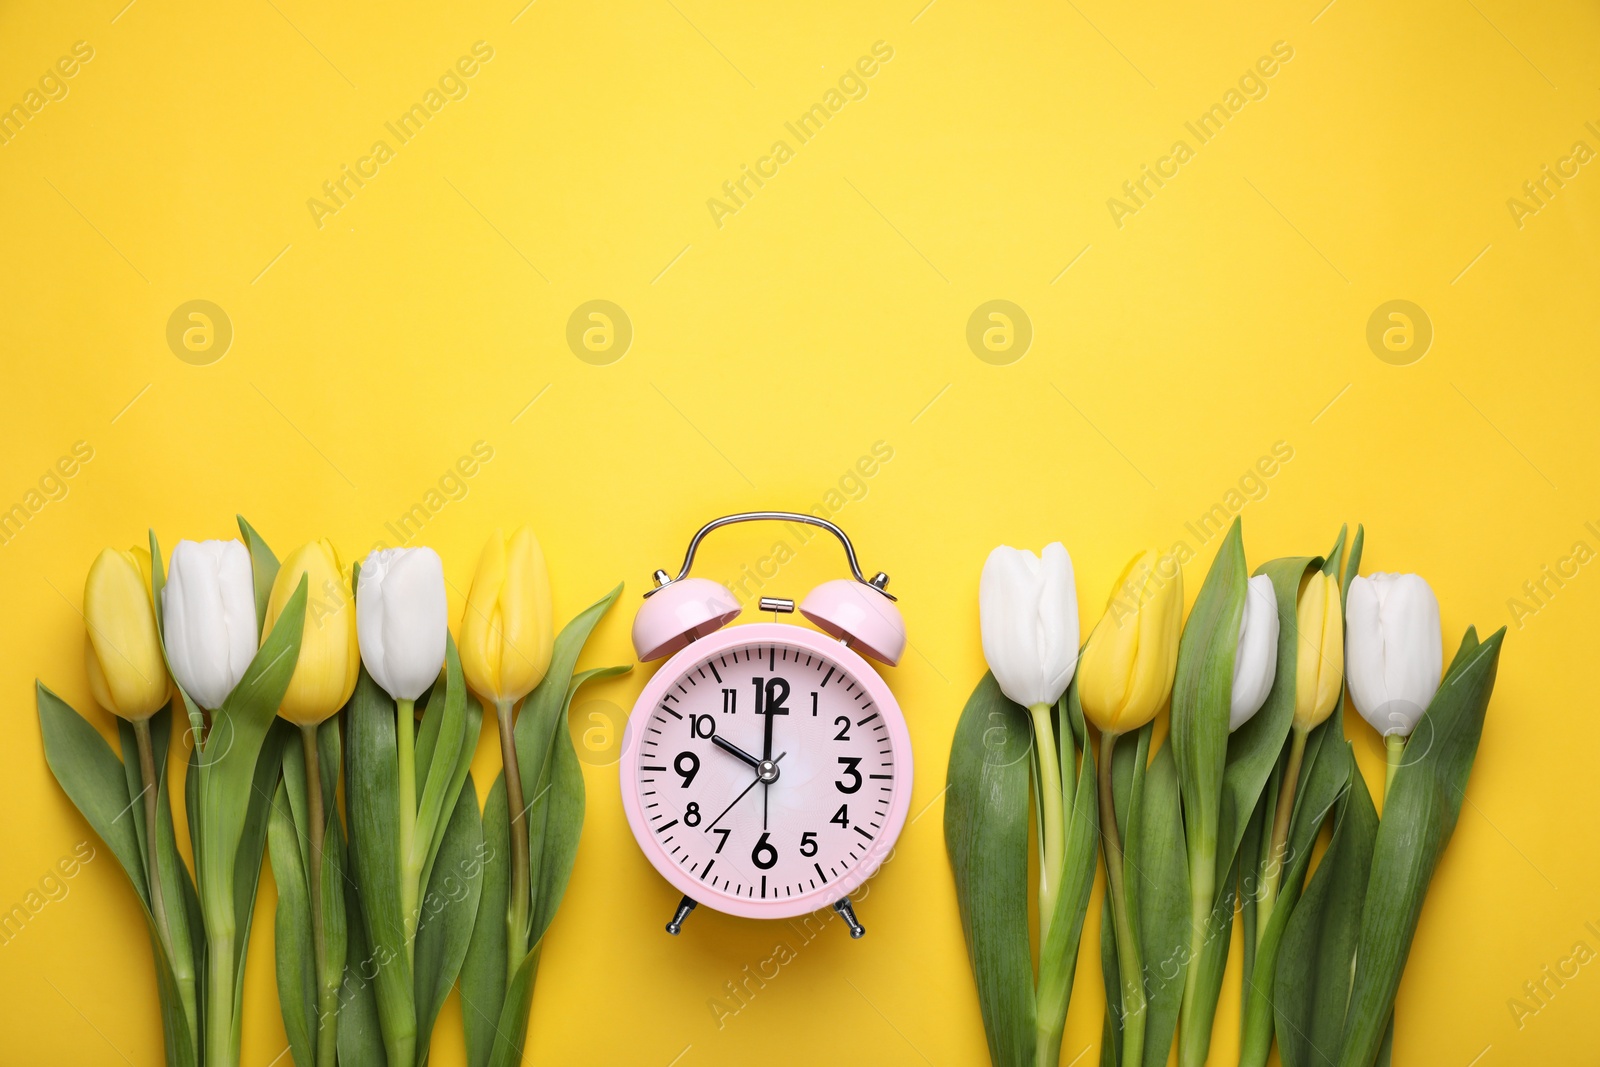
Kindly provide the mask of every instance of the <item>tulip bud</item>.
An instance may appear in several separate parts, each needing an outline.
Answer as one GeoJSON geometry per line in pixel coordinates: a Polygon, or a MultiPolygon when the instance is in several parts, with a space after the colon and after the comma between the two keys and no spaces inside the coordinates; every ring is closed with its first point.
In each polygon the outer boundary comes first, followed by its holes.
{"type": "Polygon", "coordinates": [[[552,655],[553,633],[550,585],[542,548],[532,531],[526,526],[517,529],[508,541],[497,529],[485,544],[468,596],[461,626],[460,658],[467,682],[476,692],[496,703],[515,703],[533,690],[544,677],[552,655]]]}
{"type": "Polygon", "coordinates": [[[1046,545],[1041,557],[1028,550],[999,546],[988,555],[980,580],[980,626],[984,656],[1001,690],[1010,700],[1027,707],[1055,704],[1068,687],[1077,665],[1079,626],[1073,566],[1069,554],[1060,542],[1046,545]]]}
{"type": "Polygon", "coordinates": [[[1265,702],[1275,680],[1280,627],[1274,586],[1268,575],[1257,575],[1248,581],[1234,666],[1229,726],[1230,732],[1236,731],[1256,714],[1265,702]]]}
{"type": "Polygon", "coordinates": [[[101,552],[89,569],[84,595],[84,614],[88,629],[85,658],[91,689],[97,701],[113,714],[130,721],[146,720],[167,702],[170,684],[160,645],[151,593],[149,552],[138,547],[125,552],[107,548],[101,552]]]}
{"type": "Polygon", "coordinates": [[[348,580],[333,547],[326,539],[304,545],[284,559],[272,586],[262,633],[268,636],[304,576],[307,581],[306,615],[298,661],[278,711],[285,719],[300,725],[317,725],[338,711],[353,694],[360,663],[356,630],[356,611],[348,580]]]}
{"type": "Polygon", "coordinates": [[[219,709],[245,673],[257,649],[258,635],[251,561],[248,550],[238,540],[197,542],[182,540],[175,546],[162,596],[167,657],[175,681],[201,708],[219,709]]]}
{"type": "Polygon", "coordinates": [[[1347,679],[1353,703],[1365,720],[1382,735],[1409,736],[1439,688],[1443,668],[1439,604],[1427,582],[1418,575],[1379,573],[1353,579],[1349,591],[1347,631],[1348,649],[1347,679]]]}
{"type": "Polygon", "coordinates": [[[1182,574],[1177,561],[1151,548],[1134,557],[1125,569],[1109,597],[1106,612],[1093,631],[1083,652],[1079,674],[1079,692],[1085,715],[1104,733],[1120,734],[1135,730],[1152,720],[1169,698],[1175,674],[1183,608],[1182,574]]]}
{"type": "Polygon", "coordinates": [[[437,679],[445,659],[447,627],[447,605],[441,558],[429,547],[374,550],[361,567],[357,595],[357,626],[361,659],[374,679],[394,700],[415,700],[437,679]]]}
{"type": "Polygon", "coordinates": [[[1294,728],[1301,731],[1308,730],[1324,722],[1337,704],[1341,689],[1344,662],[1343,633],[1339,585],[1335,578],[1319,570],[1311,573],[1299,595],[1297,607],[1297,671],[1294,728]]]}

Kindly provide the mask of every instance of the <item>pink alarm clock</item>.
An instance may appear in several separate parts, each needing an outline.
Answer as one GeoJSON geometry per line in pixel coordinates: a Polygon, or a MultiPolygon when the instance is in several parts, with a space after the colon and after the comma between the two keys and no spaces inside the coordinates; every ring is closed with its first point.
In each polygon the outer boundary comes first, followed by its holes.
{"type": "MultiPolygon", "coordinates": [[[[892,666],[903,655],[907,633],[884,574],[863,578],[853,547],[841,528],[816,516],[786,512],[748,512],[717,518],[695,533],[676,579],[659,569],[633,624],[633,642],[641,662],[670,656],[644,688],[631,714],[620,767],[622,798],[628,822],[647,859],[683,897],[666,929],[675,936],[698,902],[735,916],[781,920],[833,906],[857,938],[864,933],[848,899],[890,853],[907,816],[913,781],[912,750],[904,717],[891,691],[864,656],[892,666]],[[760,622],[728,627],[742,609],[727,587],[709,579],[688,577],[696,551],[705,535],[724,525],[762,520],[798,523],[825,528],[842,543],[854,578],[823,582],[801,601],[798,612],[819,629],[792,623],[760,622]]],[[[794,600],[762,597],[761,611],[794,613],[794,600]]]]}

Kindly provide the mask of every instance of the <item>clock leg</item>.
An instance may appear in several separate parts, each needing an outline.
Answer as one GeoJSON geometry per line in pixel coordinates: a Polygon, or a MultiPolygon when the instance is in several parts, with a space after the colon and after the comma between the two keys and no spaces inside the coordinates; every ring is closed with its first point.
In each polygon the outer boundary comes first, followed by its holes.
{"type": "Polygon", "coordinates": [[[664,927],[668,933],[675,936],[680,933],[684,922],[692,910],[697,906],[697,902],[685,895],[682,898],[677,906],[672,920],[664,927]]]}
{"type": "Polygon", "coordinates": [[[858,939],[865,935],[865,929],[856,918],[849,898],[843,898],[835,903],[833,907],[844,920],[848,927],[851,939],[858,939]]]}

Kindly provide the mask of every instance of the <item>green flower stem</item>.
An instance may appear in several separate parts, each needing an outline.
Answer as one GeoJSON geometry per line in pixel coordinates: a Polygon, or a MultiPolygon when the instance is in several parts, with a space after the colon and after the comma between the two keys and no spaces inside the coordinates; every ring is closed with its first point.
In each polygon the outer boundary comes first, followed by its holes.
{"type": "Polygon", "coordinates": [[[529,845],[523,789],[513,732],[513,704],[512,700],[495,700],[509,813],[509,830],[511,845],[511,877],[506,916],[507,942],[507,981],[512,983],[528,949],[526,942],[531,904],[529,886],[530,868],[529,845]]]}
{"type": "Polygon", "coordinates": [[[1258,946],[1264,937],[1278,894],[1284,867],[1287,863],[1287,842],[1294,803],[1309,731],[1296,723],[1292,730],[1289,761],[1283,778],[1277,803],[1269,850],[1265,853],[1266,869],[1263,874],[1256,929],[1258,946]]]}
{"type": "Polygon", "coordinates": [[[306,772],[308,809],[311,828],[310,836],[309,885],[318,996],[316,1067],[334,1067],[336,1051],[336,1016],[342,975],[331,974],[328,961],[322,891],[325,823],[316,724],[301,724],[301,733],[306,772]]]}
{"type": "Polygon", "coordinates": [[[1048,938],[1063,871],[1065,852],[1065,830],[1060,767],[1051,715],[1052,705],[1041,703],[1029,707],[1034,729],[1035,747],[1039,775],[1043,831],[1043,854],[1040,867],[1039,918],[1041,944],[1048,938]]]}
{"type": "MultiPolygon", "coordinates": [[[[238,1052],[234,1037],[234,1018],[236,966],[234,945],[236,934],[233,894],[234,863],[221,842],[212,840],[215,832],[210,823],[211,814],[201,802],[199,833],[194,836],[196,870],[203,924],[206,934],[206,980],[207,996],[204,1023],[204,1049],[200,1061],[208,1067],[237,1067],[238,1052]]],[[[200,777],[199,793],[203,798],[209,795],[213,759],[203,748],[197,766],[200,777]]],[[[202,745],[203,734],[196,734],[196,745],[202,745]]]]}
{"type": "Polygon", "coordinates": [[[158,816],[159,778],[156,772],[149,723],[147,719],[132,722],[138,750],[145,818],[147,849],[146,866],[152,914],[178,986],[188,1027],[191,1045],[198,1049],[197,1013],[195,979],[192,961],[186,954],[183,959],[175,952],[169,920],[165,906],[159,859],[159,821],[158,816]]]}
{"type": "Polygon", "coordinates": [[[1386,766],[1384,794],[1386,800],[1396,774],[1401,765],[1406,743],[1406,737],[1398,734],[1388,734],[1384,739],[1386,754],[1386,766]]]}
{"type": "MultiPolygon", "coordinates": [[[[202,908],[207,945],[207,997],[205,1021],[205,1050],[202,1062],[208,1067],[234,1067],[238,1064],[237,1048],[233,1039],[235,992],[235,941],[236,933],[230,879],[224,880],[220,871],[211,871],[202,888],[202,908]]],[[[226,866],[207,856],[207,867],[226,866]]]]}
{"type": "Polygon", "coordinates": [[[1203,1067],[1209,1054],[1209,1042],[1213,1019],[1198,1017],[1205,1010],[1199,1002],[1201,996],[1202,960],[1208,946],[1213,915],[1215,885],[1216,841],[1214,835],[1209,841],[1200,839],[1198,833],[1192,847],[1189,873],[1191,889],[1191,941],[1187,961],[1184,990],[1180,1008],[1179,1037],[1179,1062],[1182,1067],[1203,1067]]]}
{"type": "Polygon", "coordinates": [[[398,705],[397,732],[398,794],[399,817],[400,897],[408,962],[414,965],[415,935],[419,917],[418,900],[419,896],[420,864],[414,856],[417,819],[414,700],[400,698],[398,705]]]}
{"type": "Polygon", "coordinates": [[[1113,797],[1112,758],[1118,734],[1103,732],[1101,736],[1101,757],[1098,772],[1100,819],[1103,850],[1111,899],[1118,964],[1121,979],[1122,1059],[1122,1067],[1142,1067],[1146,1005],[1139,949],[1129,913],[1123,875],[1124,862],[1113,797]]]}

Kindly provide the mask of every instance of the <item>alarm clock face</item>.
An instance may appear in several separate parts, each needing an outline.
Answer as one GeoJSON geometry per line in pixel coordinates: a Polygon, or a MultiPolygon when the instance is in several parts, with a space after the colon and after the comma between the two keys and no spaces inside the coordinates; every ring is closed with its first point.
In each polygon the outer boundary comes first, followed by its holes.
{"type": "Polygon", "coordinates": [[[907,815],[912,777],[910,742],[902,715],[886,685],[861,657],[829,636],[794,625],[762,623],[732,627],[692,643],[665,663],[645,689],[632,714],[621,770],[624,804],[632,829],[656,869],[683,893],[720,911],[750,917],[783,918],[817,910],[853,892],[889,854],[907,815]]]}

